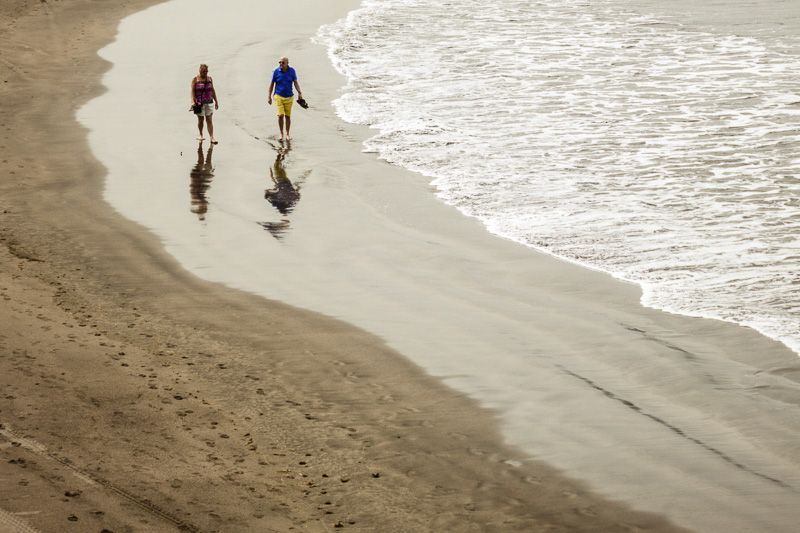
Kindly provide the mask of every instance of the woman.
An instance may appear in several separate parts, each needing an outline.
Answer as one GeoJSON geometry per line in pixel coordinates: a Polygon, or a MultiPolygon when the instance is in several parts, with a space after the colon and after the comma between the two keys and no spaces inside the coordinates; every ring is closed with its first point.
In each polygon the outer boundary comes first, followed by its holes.
{"type": "Polygon", "coordinates": [[[219,105],[212,78],[208,74],[208,66],[202,63],[199,68],[199,74],[192,79],[190,95],[192,106],[198,106],[192,108],[197,116],[199,133],[198,140],[204,140],[203,132],[204,124],[204,119],[208,124],[208,130],[212,144],[218,144],[214,136],[213,120],[212,116],[214,111],[219,108],[219,105]]]}

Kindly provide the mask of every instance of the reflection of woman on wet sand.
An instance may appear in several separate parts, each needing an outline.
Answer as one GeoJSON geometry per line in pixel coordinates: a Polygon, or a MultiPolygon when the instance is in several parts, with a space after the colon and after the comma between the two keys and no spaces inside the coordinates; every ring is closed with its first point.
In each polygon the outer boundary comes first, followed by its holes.
{"type": "Polygon", "coordinates": [[[191,212],[196,213],[200,220],[204,220],[208,207],[208,202],[205,195],[210,186],[214,173],[214,169],[212,165],[212,160],[213,144],[210,145],[204,157],[203,148],[203,144],[201,141],[198,145],[197,154],[198,158],[196,163],[190,172],[191,212]]]}
{"type": "Polygon", "coordinates": [[[275,161],[273,165],[270,169],[270,175],[274,184],[273,188],[265,190],[265,198],[282,214],[288,214],[299,200],[300,196],[299,189],[299,185],[295,186],[287,177],[283,162],[285,155],[285,151],[279,151],[275,161]]]}

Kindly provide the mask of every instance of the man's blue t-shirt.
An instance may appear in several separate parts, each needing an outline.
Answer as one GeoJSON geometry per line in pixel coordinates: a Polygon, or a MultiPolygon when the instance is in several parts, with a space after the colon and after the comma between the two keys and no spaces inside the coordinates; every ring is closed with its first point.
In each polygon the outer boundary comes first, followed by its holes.
{"type": "Polygon", "coordinates": [[[275,84],[275,93],[283,97],[289,97],[293,96],[292,85],[293,81],[297,80],[296,71],[291,67],[287,67],[286,71],[280,70],[282,68],[278,67],[273,71],[272,80],[275,84]]]}

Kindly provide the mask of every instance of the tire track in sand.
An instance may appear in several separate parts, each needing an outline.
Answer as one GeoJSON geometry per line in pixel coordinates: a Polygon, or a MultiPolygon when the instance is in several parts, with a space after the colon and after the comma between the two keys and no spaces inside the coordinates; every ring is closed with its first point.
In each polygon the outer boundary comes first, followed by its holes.
{"type": "MultiPolygon", "coordinates": [[[[91,485],[100,485],[120,497],[132,503],[144,511],[160,519],[173,525],[180,530],[199,533],[201,530],[196,526],[166,511],[147,499],[139,497],[129,491],[110,482],[92,473],[75,466],[69,459],[60,456],[50,451],[46,447],[32,439],[28,439],[17,434],[7,425],[0,423],[0,436],[11,442],[33,453],[51,460],[70,470],[77,477],[91,485]]],[[[16,525],[19,520],[0,509],[0,526],[5,526],[4,520],[8,520],[10,525],[16,525]]],[[[23,533],[38,532],[23,522],[24,526],[29,529],[9,530],[15,533],[19,531],[23,533]]],[[[5,533],[5,529],[0,528],[0,533],[5,533]]]]}

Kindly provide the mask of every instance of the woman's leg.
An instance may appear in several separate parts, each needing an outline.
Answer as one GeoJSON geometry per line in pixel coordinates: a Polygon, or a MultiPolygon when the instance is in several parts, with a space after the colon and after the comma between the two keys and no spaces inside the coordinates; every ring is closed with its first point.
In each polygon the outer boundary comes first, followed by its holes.
{"type": "Polygon", "coordinates": [[[198,138],[198,140],[203,140],[204,117],[202,115],[198,115],[197,117],[198,121],[198,125],[197,123],[199,133],[198,138]]]}
{"type": "Polygon", "coordinates": [[[210,137],[212,143],[216,143],[216,141],[214,137],[213,116],[209,114],[206,118],[207,123],[207,127],[210,137]]]}

